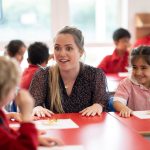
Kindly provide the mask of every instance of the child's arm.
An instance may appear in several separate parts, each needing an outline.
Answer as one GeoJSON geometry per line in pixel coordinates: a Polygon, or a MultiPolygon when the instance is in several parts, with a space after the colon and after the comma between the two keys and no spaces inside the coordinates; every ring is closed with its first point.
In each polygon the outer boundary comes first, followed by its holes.
{"type": "Polygon", "coordinates": [[[132,110],[128,107],[124,105],[124,104],[119,101],[114,101],[113,104],[114,109],[119,112],[121,112],[118,114],[122,117],[126,117],[124,118],[129,117],[130,117],[130,116],[132,112],[132,110]]]}
{"type": "Polygon", "coordinates": [[[9,128],[9,127],[7,124],[6,120],[2,120],[1,122],[0,131],[0,146],[2,149],[6,149],[25,150],[36,150],[38,145],[38,136],[37,131],[34,124],[32,122],[31,124],[32,117],[31,115],[33,107],[33,99],[27,91],[21,90],[17,96],[16,99],[16,103],[19,107],[21,114],[21,116],[23,123],[21,123],[21,126],[17,132],[16,130],[16,132],[9,128]]]}
{"type": "MultiPolygon", "coordinates": [[[[32,116],[31,116],[34,104],[33,102],[33,98],[31,96],[27,91],[23,90],[21,90],[18,94],[16,99],[17,101],[18,106],[20,110],[22,121],[23,122],[24,122],[21,127],[29,122],[32,121],[32,116]]],[[[22,130],[21,129],[20,127],[20,130],[18,131],[22,132],[22,135],[19,136],[25,138],[29,133],[27,132],[26,131],[26,130],[30,131],[30,132],[31,137],[30,137],[32,142],[36,143],[38,139],[38,144],[41,145],[45,146],[49,146],[49,147],[57,145],[61,145],[61,143],[58,139],[52,138],[47,138],[38,136],[38,138],[37,140],[36,133],[32,134],[32,132],[34,132],[35,129],[32,129],[33,131],[29,130],[31,129],[22,130]],[[27,134],[25,133],[28,133],[28,134],[27,134]],[[33,138],[35,139],[32,139],[33,138]]],[[[27,140],[29,140],[28,138],[27,140]]]]}
{"type": "Polygon", "coordinates": [[[17,96],[16,97],[16,103],[19,108],[19,109],[21,116],[22,122],[31,122],[32,120],[32,112],[34,105],[34,101],[31,95],[25,90],[20,90],[17,96]]]}

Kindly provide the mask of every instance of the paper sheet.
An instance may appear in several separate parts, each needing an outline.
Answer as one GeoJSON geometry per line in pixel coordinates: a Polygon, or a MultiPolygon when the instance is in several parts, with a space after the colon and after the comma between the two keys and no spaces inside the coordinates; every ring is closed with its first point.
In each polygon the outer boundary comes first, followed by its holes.
{"type": "Polygon", "coordinates": [[[74,122],[70,119],[50,119],[48,120],[42,120],[34,121],[35,125],[36,125],[37,129],[45,129],[43,130],[50,129],[62,129],[75,128],[79,128],[79,126],[74,122]]]}
{"type": "MultiPolygon", "coordinates": [[[[41,120],[33,121],[33,122],[36,126],[36,128],[41,130],[56,129],[64,129],[75,128],[79,128],[79,126],[74,122],[70,119],[49,119],[45,120],[41,120]]],[[[10,124],[9,126],[13,128],[17,128],[20,127],[20,124],[18,123],[14,124],[10,124]]]]}
{"type": "Polygon", "coordinates": [[[137,117],[141,119],[150,119],[150,110],[145,110],[147,111],[133,111],[133,113],[132,114],[137,117]]]}
{"type": "Polygon", "coordinates": [[[65,146],[55,147],[50,148],[46,147],[41,147],[43,146],[38,147],[38,150],[84,150],[83,146],[79,145],[73,145],[69,146],[65,146]]]}

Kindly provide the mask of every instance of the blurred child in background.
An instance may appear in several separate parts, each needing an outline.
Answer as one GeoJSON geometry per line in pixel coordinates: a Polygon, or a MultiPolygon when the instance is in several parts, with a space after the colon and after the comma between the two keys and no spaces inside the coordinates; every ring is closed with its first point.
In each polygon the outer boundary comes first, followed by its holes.
{"type": "Polygon", "coordinates": [[[150,46],[150,32],[149,34],[141,38],[137,39],[133,47],[136,47],[144,45],[146,46],[150,46]]]}
{"type": "Polygon", "coordinates": [[[130,40],[131,36],[129,32],[126,29],[120,28],[118,29],[113,33],[113,37],[114,43],[116,47],[112,55],[109,55],[105,57],[104,58],[98,66],[98,68],[100,68],[106,73],[114,73],[123,72],[127,72],[126,66],[127,68],[128,66],[128,56],[129,54],[127,50],[130,45],[130,40]]]}
{"type": "Polygon", "coordinates": [[[18,61],[19,64],[22,62],[24,54],[26,50],[26,46],[23,41],[19,40],[11,40],[6,47],[5,55],[9,55],[7,56],[14,58],[18,61]]]}
{"type": "Polygon", "coordinates": [[[33,76],[35,72],[39,69],[39,67],[44,69],[44,66],[45,68],[47,64],[49,59],[49,50],[46,44],[45,44],[41,42],[36,42],[32,44],[31,44],[28,49],[27,51],[28,53],[28,57],[27,59],[29,64],[28,68],[25,69],[22,75],[21,81],[20,88],[29,89],[30,84],[33,76]]]}
{"type": "MultiPolygon", "coordinates": [[[[24,54],[26,50],[26,46],[23,41],[19,40],[11,40],[6,47],[5,55],[6,55],[17,60],[17,61],[20,65],[23,60],[24,54]]],[[[17,109],[16,105],[14,101],[9,102],[11,103],[7,103],[9,104],[5,106],[5,110],[9,112],[16,112],[17,110],[17,109]]],[[[17,114],[11,113],[8,114],[11,116],[13,116],[17,114]]]]}

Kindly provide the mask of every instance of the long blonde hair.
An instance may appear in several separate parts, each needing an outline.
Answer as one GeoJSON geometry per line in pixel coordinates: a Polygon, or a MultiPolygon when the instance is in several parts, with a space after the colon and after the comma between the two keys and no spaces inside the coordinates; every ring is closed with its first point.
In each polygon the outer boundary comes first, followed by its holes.
{"type": "MultiPolygon", "coordinates": [[[[64,113],[64,112],[61,100],[61,95],[59,81],[59,70],[58,65],[57,65],[50,67],[49,72],[49,78],[50,94],[50,100],[51,98],[50,105],[50,109],[52,110],[56,109],[55,110],[60,113],[64,113]]],[[[72,35],[76,44],[82,53],[83,51],[84,53],[84,38],[81,31],[78,29],[74,27],[71,27],[67,26],[65,27],[59,31],[57,35],[62,34],[68,34],[72,35]]]]}
{"type": "Polygon", "coordinates": [[[54,108],[57,112],[61,113],[65,113],[64,112],[61,102],[60,90],[59,85],[59,70],[57,65],[53,66],[52,65],[50,69],[49,70],[49,77],[50,89],[50,93],[51,101],[50,110],[54,110],[54,108]]]}

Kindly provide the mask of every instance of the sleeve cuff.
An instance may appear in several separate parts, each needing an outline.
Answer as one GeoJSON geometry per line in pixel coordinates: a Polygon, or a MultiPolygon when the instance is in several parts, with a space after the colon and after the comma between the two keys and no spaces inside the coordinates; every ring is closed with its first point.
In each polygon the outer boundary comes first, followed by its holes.
{"type": "Polygon", "coordinates": [[[123,98],[119,97],[114,97],[113,101],[118,101],[124,104],[125,105],[127,105],[127,100],[123,98]]]}

